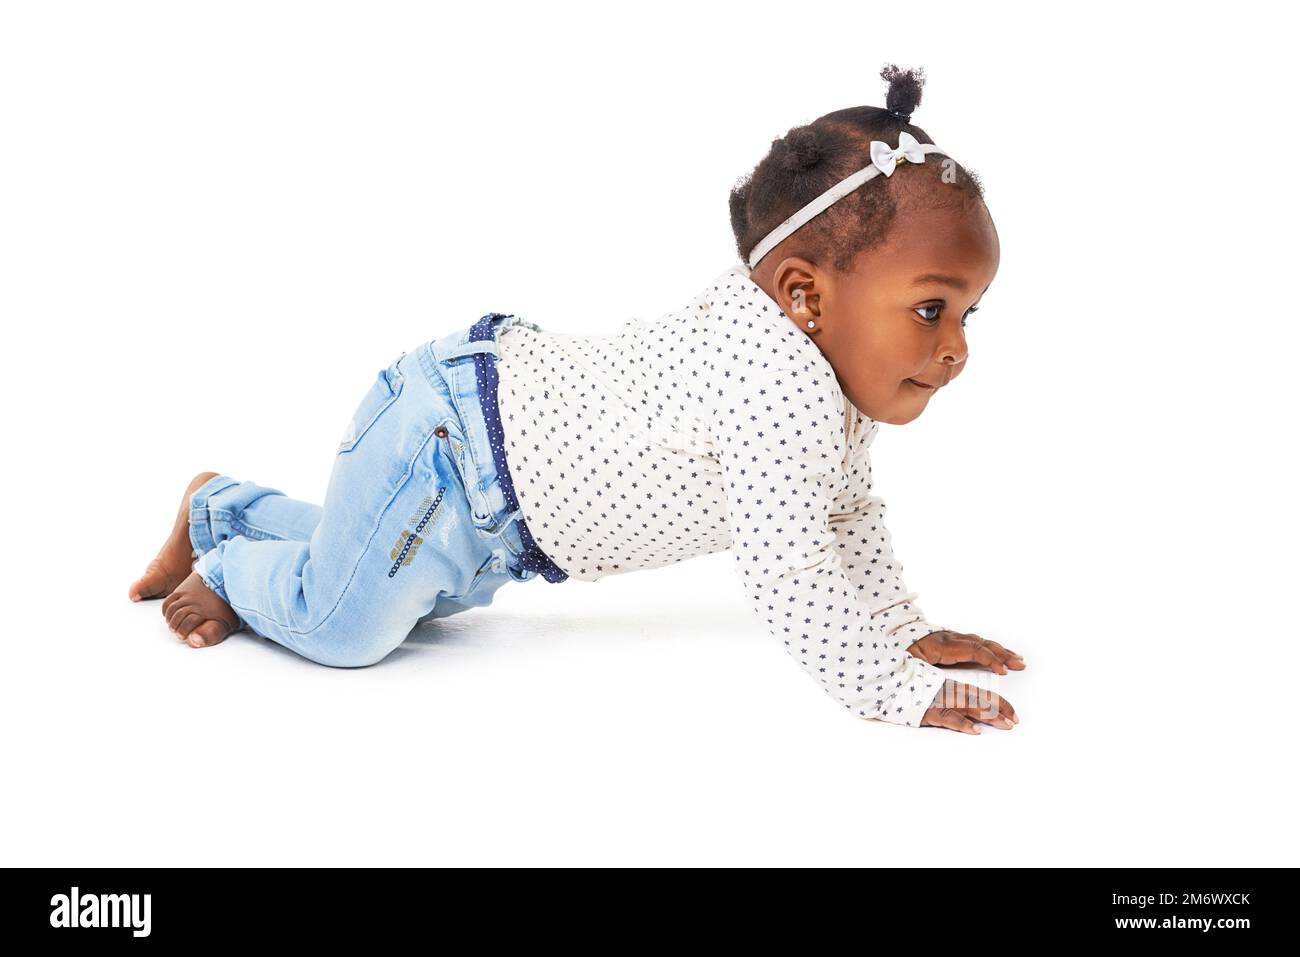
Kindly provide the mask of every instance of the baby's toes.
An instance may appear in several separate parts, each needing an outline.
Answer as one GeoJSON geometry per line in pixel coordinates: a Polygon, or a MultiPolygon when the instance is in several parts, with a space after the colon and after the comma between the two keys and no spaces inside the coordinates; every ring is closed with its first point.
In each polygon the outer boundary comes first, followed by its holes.
{"type": "Polygon", "coordinates": [[[194,601],[193,595],[187,590],[178,588],[174,590],[162,600],[161,611],[164,618],[168,620],[170,625],[179,608],[193,605],[194,601]]]}
{"type": "Polygon", "coordinates": [[[167,623],[170,630],[177,632],[181,620],[188,614],[196,610],[195,604],[190,600],[182,598],[172,604],[166,616],[167,623]]]}
{"type": "Polygon", "coordinates": [[[154,559],[148,565],[145,573],[131,584],[129,591],[129,597],[133,601],[160,597],[169,583],[170,577],[167,571],[158,560],[154,559]]]}
{"type": "Polygon", "coordinates": [[[226,623],[216,619],[207,619],[197,626],[188,639],[191,645],[207,647],[218,643],[224,640],[232,630],[226,623]]]}
{"type": "Polygon", "coordinates": [[[196,609],[191,608],[178,617],[176,625],[173,630],[182,640],[188,640],[192,631],[205,620],[204,616],[196,609]]]}

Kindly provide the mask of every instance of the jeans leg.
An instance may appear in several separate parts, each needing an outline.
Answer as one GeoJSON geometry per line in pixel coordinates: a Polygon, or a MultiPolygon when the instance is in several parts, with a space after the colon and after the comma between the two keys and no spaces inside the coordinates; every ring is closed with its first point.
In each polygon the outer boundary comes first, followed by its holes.
{"type": "Polygon", "coordinates": [[[191,544],[196,555],[201,556],[216,547],[219,542],[239,536],[255,540],[286,540],[309,541],[320,520],[322,507],[313,503],[288,497],[279,490],[261,486],[251,481],[240,481],[226,475],[218,475],[208,480],[191,495],[189,519],[191,544]]]}
{"type": "MultiPolygon", "coordinates": [[[[447,427],[462,428],[448,396],[432,387],[412,354],[387,368],[361,402],[337,452],[325,499],[307,540],[269,537],[286,531],[294,522],[257,524],[248,518],[257,501],[269,506],[276,497],[245,482],[221,486],[215,479],[204,501],[208,520],[193,523],[192,529],[212,529],[212,515],[244,516],[244,525],[262,535],[242,533],[215,542],[194,566],[208,586],[224,598],[250,629],[314,661],[333,666],[362,666],[380,661],[437,607],[440,598],[472,601],[501,559],[473,523],[465,487],[446,438],[447,427]]],[[[305,509],[296,520],[304,524],[313,517],[305,509]]]]}
{"type": "Polygon", "coordinates": [[[497,591],[506,583],[522,580],[509,572],[486,569],[479,574],[466,594],[455,597],[443,595],[438,598],[433,609],[419,619],[419,623],[452,616],[474,608],[485,607],[491,604],[497,591]]]}

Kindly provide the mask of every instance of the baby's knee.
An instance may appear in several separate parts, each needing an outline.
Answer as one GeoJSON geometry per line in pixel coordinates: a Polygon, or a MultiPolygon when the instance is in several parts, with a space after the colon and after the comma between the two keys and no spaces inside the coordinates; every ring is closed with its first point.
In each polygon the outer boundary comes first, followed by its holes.
{"type": "Polygon", "coordinates": [[[386,657],[406,638],[406,632],[399,634],[397,629],[356,627],[334,628],[325,625],[302,637],[301,652],[319,663],[335,667],[366,667],[377,663],[386,657]]]}

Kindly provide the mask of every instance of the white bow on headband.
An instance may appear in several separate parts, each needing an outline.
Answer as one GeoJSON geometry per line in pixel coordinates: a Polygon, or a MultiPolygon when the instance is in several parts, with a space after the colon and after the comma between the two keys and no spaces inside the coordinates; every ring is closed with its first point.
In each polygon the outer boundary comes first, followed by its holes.
{"type": "Polygon", "coordinates": [[[899,131],[899,147],[891,149],[887,143],[879,140],[871,140],[870,145],[870,156],[872,164],[887,176],[891,176],[900,158],[912,163],[924,163],[925,151],[922,144],[906,131],[899,131]]]}
{"type": "Polygon", "coordinates": [[[785,220],[754,246],[747,259],[750,270],[775,246],[815,216],[869,180],[882,173],[886,176],[891,176],[900,160],[923,164],[926,154],[946,152],[933,143],[920,143],[913,135],[900,130],[898,147],[892,148],[884,141],[874,140],[870,142],[871,163],[837,183],[785,220]]]}

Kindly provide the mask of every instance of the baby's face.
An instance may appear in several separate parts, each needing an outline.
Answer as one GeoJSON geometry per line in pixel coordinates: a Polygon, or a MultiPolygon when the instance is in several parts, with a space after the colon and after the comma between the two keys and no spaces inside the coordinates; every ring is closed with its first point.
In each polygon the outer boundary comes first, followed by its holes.
{"type": "Polygon", "coordinates": [[[901,425],[912,420],[964,369],[969,354],[962,320],[979,301],[997,273],[1001,253],[996,230],[984,204],[977,203],[965,208],[903,211],[884,244],[859,256],[852,274],[830,276],[820,301],[824,336],[813,335],[836,372],[846,396],[860,410],[877,421],[901,425]],[[924,388],[924,382],[940,388],[924,388]]]}
{"type": "Polygon", "coordinates": [[[993,222],[982,202],[964,208],[901,210],[885,243],[858,256],[851,274],[836,274],[795,258],[779,265],[764,287],[820,349],[832,366],[848,401],[874,420],[894,424],[910,423],[964,369],[968,351],[962,320],[979,301],[997,273],[1001,251],[993,222]],[[808,330],[807,320],[812,318],[819,329],[808,330]]]}

